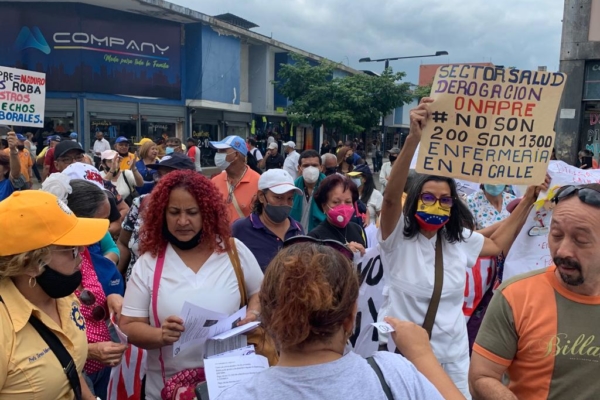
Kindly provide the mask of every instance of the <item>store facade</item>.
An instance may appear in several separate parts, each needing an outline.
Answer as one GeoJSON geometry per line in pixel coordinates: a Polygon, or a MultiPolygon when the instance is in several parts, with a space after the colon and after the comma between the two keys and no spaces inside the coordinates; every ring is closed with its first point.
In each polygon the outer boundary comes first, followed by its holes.
{"type": "Polygon", "coordinates": [[[54,3],[2,2],[0,6],[3,22],[0,26],[0,65],[44,72],[47,78],[47,96],[44,133],[52,132],[65,135],[74,131],[79,133],[79,139],[86,148],[91,147],[96,132],[102,131],[111,143],[119,136],[125,136],[135,141],[145,137],[156,139],[165,136],[185,136],[187,111],[182,90],[182,79],[184,68],[181,58],[183,24],[81,3],[54,3]]]}

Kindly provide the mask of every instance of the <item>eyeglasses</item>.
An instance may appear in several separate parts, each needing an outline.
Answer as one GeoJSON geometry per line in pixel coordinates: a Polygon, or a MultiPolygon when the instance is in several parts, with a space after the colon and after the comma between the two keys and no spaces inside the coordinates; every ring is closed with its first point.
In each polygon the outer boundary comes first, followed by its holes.
{"type": "Polygon", "coordinates": [[[429,206],[433,206],[437,202],[439,202],[440,207],[447,209],[451,208],[454,202],[454,198],[451,196],[443,196],[439,198],[434,195],[430,193],[425,192],[420,194],[420,199],[424,205],[429,206]]]}
{"type": "Polygon", "coordinates": [[[323,245],[331,248],[340,252],[351,261],[355,258],[353,253],[347,246],[340,242],[335,240],[329,239],[319,239],[312,237],[303,235],[299,235],[288,239],[284,241],[283,246],[284,248],[295,244],[302,243],[313,243],[323,245]]]}
{"type": "Polygon", "coordinates": [[[68,248],[58,248],[52,249],[52,251],[61,252],[67,251],[71,251],[72,253],[73,259],[76,259],[79,254],[79,247],[72,247],[68,248]]]}
{"type": "Polygon", "coordinates": [[[563,200],[577,193],[580,200],[584,203],[593,206],[600,207],[600,192],[594,189],[586,187],[571,185],[564,187],[560,189],[556,196],[553,198],[553,202],[556,204],[561,200],[563,200]]]}
{"type": "MultiPolygon", "coordinates": [[[[90,291],[85,289],[80,292],[79,298],[82,304],[89,306],[93,306],[96,302],[96,298],[94,294],[90,291]]],[[[105,308],[100,305],[96,305],[92,310],[92,318],[97,321],[102,321],[106,318],[107,314],[105,308]]]]}
{"type": "Polygon", "coordinates": [[[84,160],[84,155],[83,153],[75,156],[63,156],[58,158],[57,161],[64,163],[67,163],[80,162],[84,160]]]}

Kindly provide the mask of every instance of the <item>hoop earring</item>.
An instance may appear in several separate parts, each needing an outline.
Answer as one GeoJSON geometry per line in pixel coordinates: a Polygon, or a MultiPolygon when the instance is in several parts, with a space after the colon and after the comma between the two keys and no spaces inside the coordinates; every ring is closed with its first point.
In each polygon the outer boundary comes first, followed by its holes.
{"type": "Polygon", "coordinates": [[[35,277],[30,277],[28,283],[30,288],[35,288],[37,285],[37,281],[35,277]]]}

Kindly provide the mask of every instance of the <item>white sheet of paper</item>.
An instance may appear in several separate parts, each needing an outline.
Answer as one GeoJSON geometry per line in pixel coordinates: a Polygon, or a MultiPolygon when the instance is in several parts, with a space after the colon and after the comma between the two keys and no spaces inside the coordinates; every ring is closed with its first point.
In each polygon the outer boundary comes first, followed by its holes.
{"type": "Polygon", "coordinates": [[[244,335],[238,335],[225,340],[220,341],[211,339],[207,340],[204,353],[204,357],[207,358],[230,351],[245,347],[247,346],[247,337],[244,335]]]}
{"type": "Polygon", "coordinates": [[[212,340],[216,340],[220,341],[231,338],[249,331],[255,328],[260,325],[260,321],[256,321],[243,325],[222,333],[211,338],[212,340]]]}
{"type": "Polygon", "coordinates": [[[391,325],[385,322],[376,322],[370,324],[375,327],[379,332],[383,333],[387,333],[394,332],[395,330],[391,325]]]}
{"type": "Polygon", "coordinates": [[[111,313],[110,317],[110,321],[111,323],[114,327],[121,344],[128,344],[128,338],[120,329],[117,323],[116,322],[115,315],[111,313]]]}
{"type": "Polygon", "coordinates": [[[218,358],[233,357],[246,356],[256,354],[254,345],[249,345],[244,347],[243,347],[232,350],[218,354],[208,357],[206,358],[218,358]]]}
{"type": "Polygon", "coordinates": [[[204,364],[205,374],[210,398],[214,399],[218,398],[222,391],[236,384],[247,380],[251,378],[256,374],[268,368],[268,361],[265,357],[256,354],[245,356],[205,359],[204,364]]]}
{"type": "Polygon", "coordinates": [[[173,344],[173,357],[177,356],[181,351],[195,344],[201,344],[216,334],[212,330],[219,322],[228,318],[226,314],[216,312],[199,307],[188,302],[184,302],[180,316],[184,322],[185,330],[180,337],[180,339],[173,344]]]}

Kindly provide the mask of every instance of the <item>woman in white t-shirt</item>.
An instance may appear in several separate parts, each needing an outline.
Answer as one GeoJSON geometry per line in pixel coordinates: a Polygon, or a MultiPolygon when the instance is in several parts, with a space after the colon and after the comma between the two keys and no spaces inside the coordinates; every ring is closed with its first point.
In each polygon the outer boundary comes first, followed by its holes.
{"type": "Polygon", "coordinates": [[[421,133],[431,114],[429,104],[434,100],[426,97],[417,108],[412,110],[410,116],[410,133],[400,154],[391,171],[382,206],[379,240],[383,265],[387,265],[383,304],[379,314],[382,318],[387,315],[423,324],[432,296],[435,279],[435,253],[437,234],[441,233],[444,276],[440,302],[432,329],[431,344],[438,360],[465,397],[470,399],[468,384],[469,354],[466,324],[462,311],[466,276],[465,269],[473,267],[479,256],[497,256],[502,252],[507,253],[539,190],[534,187],[530,188],[521,203],[510,217],[506,219],[500,227],[493,226],[481,232],[474,232],[475,226],[474,220],[465,203],[459,199],[454,179],[429,175],[419,176],[410,188],[403,208],[401,198],[398,194],[404,192],[411,161],[421,138],[421,133]]]}
{"type": "Polygon", "coordinates": [[[383,200],[383,197],[380,191],[376,189],[372,172],[367,164],[363,164],[355,167],[353,171],[347,174],[357,186],[358,188],[360,199],[363,203],[367,205],[367,209],[369,216],[370,224],[375,226],[379,217],[383,200]]]}
{"type": "Polygon", "coordinates": [[[302,400],[357,399],[386,400],[386,388],[393,399],[458,399],[462,397],[435,359],[424,330],[412,323],[399,321],[393,318],[385,320],[395,328],[394,339],[405,356],[384,352],[376,352],[372,358],[373,365],[355,353],[345,351],[356,320],[359,282],[356,270],[349,257],[352,253],[340,243],[337,247],[317,239],[296,237],[285,243],[283,248],[269,265],[261,289],[260,301],[263,325],[277,343],[280,354],[279,364],[259,373],[252,378],[221,393],[217,400],[302,400]],[[375,368],[380,370],[382,377],[378,377],[375,368]]]}
{"type": "MultiPolygon", "coordinates": [[[[172,345],[178,340],[184,328],[192,329],[180,317],[183,305],[187,302],[211,311],[229,316],[240,309],[241,297],[235,271],[227,252],[233,251],[230,236],[228,212],[219,192],[211,181],[194,171],[174,171],[163,177],[146,200],[142,215],[145,222],[141,228],[139,249],[142,254],[134,266],[126,290],[120,326],[132,344],[148,350],[146,389],[146,399],[160,399],[162,390],[166,382],[178,373],[186,373],[203,367],[204,343],[195,344],[183,349],[174,358],[172,345]]],[[[236,240],[235,244],[244,274],[244,284],[249,297],[248,312],[238,326],[256,320],[260,314],[258,294],[263,274],[255,258],[243,243],[236,240]]]]}
{"type": "Polygon", "coordinates": [[[120,170],[121,158],[116,150],[106,150],[101,153],[102,167],[101,174],[103,179],[110,181],[116,186],[118,192],[124,200],[125,198],[130,206],[133,199],[127,199],[130,195],[135,187],[141,187],[144,183],[143,177],[141,175],[137,170],[136,163],[131,163],[131,170],[120,170]]]}

